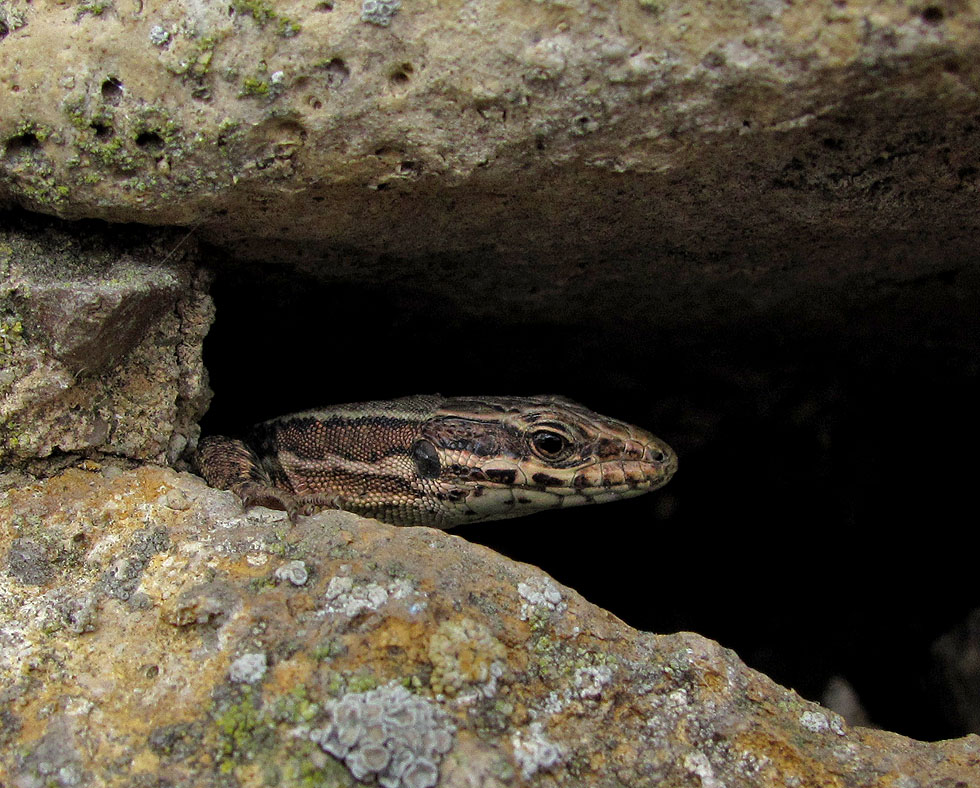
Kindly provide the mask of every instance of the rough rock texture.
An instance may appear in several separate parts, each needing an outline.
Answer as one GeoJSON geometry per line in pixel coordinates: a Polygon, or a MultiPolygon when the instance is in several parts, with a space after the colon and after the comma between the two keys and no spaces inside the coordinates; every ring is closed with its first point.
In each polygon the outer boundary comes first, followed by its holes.
{"type": "Polygon", "coordinates": [[[136,459],[174,461],[199,434],[197,423],[211,398],[201,356],[201,343],[214,317],[205,275],[194,266],[193,246],[181,244],[181,233],[157,232],[155,239],[89,226],[81,228],[3,217],[0,234],[0,463],[18,463],[55,454],[98,451],[136,459]]]}
{"type": "Polygon", "coordinates": [[[636,632],[538,570],[441,532],[420,528],[393,528],[344,513],[325,513],[291,527],[276,513],[258,509],[245,517],[232,495],[208,489],[194,477],[148,467],[124,472],[71,469],[52,479],[3,493],[0,502],[0,781],[5,785],[278,785],[487,786],[901,786],[980,785],[980,737],[925,744],[893,734],[847,726],[841,718],[745,667],[734,653],[695,634],[655,635],[636,632]]]}
{"type": "MultiPolygon", "coordinates": [[[[79,452],[171,461],[193,441],[207,396],[199,345],[211,316],[203,278],[192,269],[197,240],[223,277],[221,335],[208,352],[225,377],[214,417],[232,428],[291,407],[434,390],[562,392],[679,437],[691,462],[709,440],[724,446],[714,488],[705,464],[662,499],[666,528],[613,544],[608,577],[647,573],[650,555],[677,554],[700,532],[698,566],[709,596],[740,582],[758,547],[709,538],[711,530],[763,532],[766,521],[848,545],[854,525],[937,522],[976,475],[933,438],[976,444],[978,177],[980,154],[980,1],[669,3],[641,0],[421,3],[415,0],[241,0],[143,3],[138,0],[0,0],[0,203],[60,216],[185,227],[150,239],[103,227],[5,222],[0,257],[0,462],[15,463],[79,452]],[[851,349],[854,368],[900,367],[871,388],[844,375],[811,378],[807,346],[851,349]],[[806,480],[837,473],[836,486],[774,489],[767,467],[806,480]],[[280,265],[286,288],[244,260],[301,262],[319,287],[280,265]],[[914,434],[915,484],[893,472],[914,434]],[[863,430],[869,412],[888,416],[877,434],[863,430]],[[696,499],[722,501],[716,517],[690,505],[696,499]],[[760,440],[787,423],[798,440],[760,440]],[[788,342],[768,358],[758,337],[788,342]],[[842,407],[866,388],[867,411],[842,407]],[[821,510],[838,493],[856,506],[821,510]]],[[[976,775],[975,739],[927,747],[883,733],[836,731],[837,719],[783,692],[703,639],[636,635],[545,578],[446,536],[385,529],[330,515],[294,528],[241,519],[228,499],[164,472],[146,470],[112,479],[80,472],[6,494],[21,516],[6,552],[2,653],[17,682],[0,686],[0,737],[18,785],[81,782],[97,774],[119,784],[200,778],[270,783],[377,775],[380,784],[444,782],[485,784],[559,780],[574,784],[921,784],[976,775]]],[[[886,540],[838,574],[852,579],[879,565],[893,578],[919,575],[923,543],[908,572],[879,554],[886,540]]],[[[598,556],[544,530],[542,555],[585,553],[591,575],[598,556]]],[[[791,579],[824,575],[821,555],[811,565],[771,562],[791,579]]],[[[778,616],[814,630],[789,593],[778,616]]],[[[915,682],[897,664],[895,699],[915,682]]],[[[669,603],[655,592],[638,605],[669,603]]]]}
{"type": "MultiPolygon", "coordinates": [[[[201,226],[200,233],[245,257],[309,261],[323,275],[349,277],[345,264],[392,274],[396,258],[427,261],[412,272],[413,282],[450,296],[485,292],[500,265],[528,287],[504,290],[499,297],[516,304],[549,302],[553,313],[573,314],[598,293],[604,312],[638,320],[703,319],[717,310],[778,304],[809,286],[870,277],[873,284],[949,267],[971,257],[980,226],[976,205],[980,133],[978,1],[667,3],[652,0],[434,3],[317,0],[141,3],[130,0],[43,3],[9,0],[0,4],[0,199],[65,216],[201,226]]],[[[797,304],[819,315],[821,302],[810,294],[797,304]]]]}

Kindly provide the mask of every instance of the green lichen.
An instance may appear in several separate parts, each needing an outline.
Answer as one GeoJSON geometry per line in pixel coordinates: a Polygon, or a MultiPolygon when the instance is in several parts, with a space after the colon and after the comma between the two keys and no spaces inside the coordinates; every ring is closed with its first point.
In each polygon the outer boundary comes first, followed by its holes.
{"type": "Polygon", "coordinates": [[[75,21],[77,22],[87,14],[98,17],[103,15],[108,10],[114,10],[114,3],[110,0],[83,0],[78,6],[76,13],[75,21]]]}
{"type": "Polygon", "coordinates": [[[533,640],[529,647],[533,657],[531,665],[539,679],[549,684],[559,681],[574,682],[576,672],[584,668],[593,668],[605,666],[614,669],[621,664],[620,658],[613,654],[584,647],[573,647],[569,644],[543,634],[533,640]]]}
{"type": "Polygon", "coordinates": [[[214,37],[204,37],[197,42],[196,56],[189,65],[188,71],[189,75],[198,80],[203,79],[209,72],[217,41],[214,37]]]}
{"type": "Polygon", "coordinates": [[[8,2],[0,2],[0,34],[7,33],[25,26],[26,24],[26,18],[22,11],[16,9],[10,8],[8,2]]]}
{"type": "Polygon", "coordinates": [[[270,86],[268,82],[264,80],[252,77],[247,77],[243,80],[241,89],[239,93],[239,98],[248,97],[258,97],[267,96],[270,91],[270,86]]]}
{"type": "Polygon", "coordinates": [[[181,126],[175,121],[168,110],[159,106],[152,105],[141,108],[134,113],[131,131],[134,141],[144,134],[154,134],[159,136],[167,146],[178,143],[181,126]]]}
{"type": "Polygon", "coordinates": [[[537,634],[543,632],[550,631],[551,627],[550,621],[551,611],[543,607],[534,607],[530,614],[528,622],[532,633],[537,634]]]}
{"type": "Polygon", "coordinates": [[[372,690],[379,686],[379,681],[373,675],[358,675],[350,678],[347,683],[348,692],[360,693],[372,690]]]}
{"type": "Polygon", "coordinates": [[[262,0],[235,0],[230,4],[237,14],[246,15],[250,15],[259,26],[263,26],[267,23],[277,18],[277,14],[270,4],[262,0]]]}
{"type": "Polygon", "coordinates": [[[167,69],[173,74],[200,83],[209,73],[218,40],[215,36],[205,36],[196,40],[194,48],[188,56],[179,60],[168,64],[167,69]]]}
{"type": "Polygon", "coordinates": [[[16,127],[15,136],[24,136],[31,135],[40,143],[44,142],[51,136],[51,130],[49,126],[32,121],[23,121],[16,127]]]}
{"type": "Polygon", "coordinates": [[[29,149],[20,153],[13,169],[18,176],[20,191],[24,198],[39,207],[58,207],[63,205],[70,195],[70,188],[56,179],[54,165],[47,159],[39,149],[29,149]]]}
{"type": "Polygon", "coordinates": [[[346,688],[346,683],[342,674],[338,671],[326,670],[320,670],[320,681],[327,695],[334,697],[338,697],[344,693],[346,688]]]}
{"type": "Polygon", "coordinates": [[[116,169],[122,172],[132,172],[138,170],[142,162],[142,158],[135,155],[128,147],[120,135],[109,139],[79,140],[76,144],[80,150],[87,153],[101,163],[103,167],[116,169]]]}
{"type": "Polygon", "coordinates": [[[9,321],[5,320],[0,320],[0,354],[9,354],[13,351],[15,344],[21,341],[23,333],[23,325],[21,319],[14,319],[9,321]]]}
{"type": "Polygon", "coordinates": [[[62,103],[62,111],[68,118],[72,126],[80,130],[85,130],[90,126],[91,122],[85,113],[86,103],[86,96],[79,94],[67,97],[62,103]]]}
{"type": "Polygon", "coordinates": [[[271,717],[277,721],[296,725],[308,723],[317,717],[321,707],[309,699],[307,688],[299,684],[291,690],[289,694],[282,696],[275,701],[272,708],[271,717]]]}
{"type": "Polygon", "coordinates": [[[252,578],[247,585],[250,592],[254,594],[259,594],[275,587],[276,584],[273,575],[266,575],[252,578]]]}
{"type": "Polygon", "coordinates": [[[290,552],[291,545],[286,540],[287,535],[281,529],[265,536],[264,540],[264,549],[268,554],[283,558],[290,552]]]}
{"type": "Polygon", "coordinates": [[[387,563],[384,568],[390,578],[395,579],[412,580],[415,578],[403,562],[398,560],[394,560],[387,563]]]}
{"type": "Polygon", "coordinates": [[[288,38],[297,35],[301,29],[300,24],[284,16],[280,16],[270,3],[263,0],[233,0],[231,6],[237,14],[251,16],[257,25],[263,28],[271,22],[275,22],[278,35],[288,38]]]}
{"type": "Polygon", "coordinates": [[[281,18],[278,23],[277,30],[277,34],[285,38],[290,38],[298,35],[301,30],[301,26],[299,23],[287,18],[281,18]]]}
{"type": "Polygon", "coordinates": [[[327,557],[333,560],[346,560],[355,558],[359,555],[356,549],[350,545],[343,544],[333,546],[327,553],[327,557]]]}
{"type": "Polygon", "coordinates": [[[325,763],[322,753],[317,745],[304,738],[294,737],[287,742],[287,751],[281,759],[281,764],[278,769],[278,779],[270,785],[279,786],[297,786],[297,788],[339,788],[350,784],[350,773],[341,762],[330,758],[325,763]]]}
{"type": "Polygon", "coordinates": [[[218,759],[221,771],[226,774],[231,772],[237,764],[254,759],[259,752],[268,748],[271,739],[274,735],[274,725],[256,705],[251,690],[246,688],[240,701],[212,711],[211,715],[218,733],[218,759]]]}
{"type": "Polygon", "coordinates": [[[347,650],[345,645],[338,639],[332,638],[320,642],[312,651],[312,657],[319,662],[326,661],[345,654],[347,650]]]}

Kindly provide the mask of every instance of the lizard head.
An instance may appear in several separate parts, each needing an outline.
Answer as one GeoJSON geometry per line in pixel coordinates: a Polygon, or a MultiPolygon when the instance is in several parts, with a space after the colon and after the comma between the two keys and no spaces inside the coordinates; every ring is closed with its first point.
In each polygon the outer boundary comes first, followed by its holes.
{"type": "Polygon", "coordinates": [[[421,435],[410,450],[419,477],[442,510],[436,513],[445,527],[476,521],[516,517],[539,510],[605,502],[642,494],[664,485],[677,470],[677,456],[665,442],[641,428],[598,414],[570,400],[558,396],[448,398],[422,426],[421,435]]]}

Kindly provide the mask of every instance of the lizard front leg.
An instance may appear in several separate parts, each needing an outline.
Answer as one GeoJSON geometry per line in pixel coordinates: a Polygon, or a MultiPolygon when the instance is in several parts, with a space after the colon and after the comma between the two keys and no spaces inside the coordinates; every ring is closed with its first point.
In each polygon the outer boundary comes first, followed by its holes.
{"type": "Polygon", "coordinates": [[[300,495],[273,480],[256,453],[243,441],[222,436],[209,436],[201,441],[196,456],[197,466],[205,481],[212,487],[231,491],[241,499],[245,508],[258,505],[285,510],[293,523],[299,514],[309,515],[319,508],[343,508],[343,500],[340,495],[328,492],[300,495]]]}

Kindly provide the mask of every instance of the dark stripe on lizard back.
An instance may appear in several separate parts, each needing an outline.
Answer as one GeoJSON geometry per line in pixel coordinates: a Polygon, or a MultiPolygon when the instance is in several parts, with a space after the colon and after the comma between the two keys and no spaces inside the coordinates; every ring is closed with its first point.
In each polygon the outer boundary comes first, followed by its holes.
{"type": "Polygon", "coordinates": [[[389,457],[408,454],[419,429],[419,422],[385,416],[365,416],[349,421],[339,418],[321,420],[311,417],[283,418],[257,425],[249,435],[248,441],[260,455],[285,451],[306,459],[317,460],[339,457],[359,462],[375,463],[389,457]]]}

